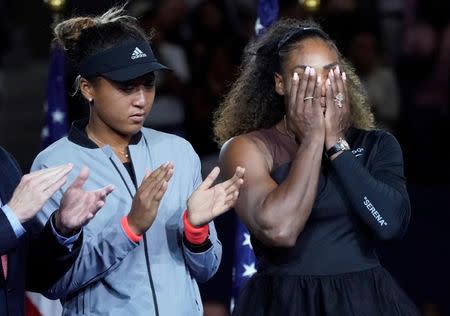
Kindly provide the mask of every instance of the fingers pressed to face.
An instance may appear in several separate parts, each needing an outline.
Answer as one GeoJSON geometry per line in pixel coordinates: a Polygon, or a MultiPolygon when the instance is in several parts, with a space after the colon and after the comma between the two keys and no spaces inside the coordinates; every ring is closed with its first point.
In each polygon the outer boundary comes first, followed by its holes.
{"type": "Polygon", "coordinates": [[[306,90],[307,85],[310,75],[311,71],[311,67],[307,66],[301,77],[299,85],[299,91],[300,89],[303,93],[303,95],[300,95],[304,97],[304,94],[306,90]]]}
{"type": "Polygon", "coordinates": [[[333,96],[333,100],[335,95],[339,92],[338,87],[336,82],[335,73],[333,69],[331,69],[329,73],[329,77],[331,85],[332,92],[333,96]]]}
{"type": "Polygon", "coordinates": [[[294,72],[290,89],[289,98],[289,104],[291,107],[295,105],[296,104],[296,100],[299,87],[299,76],[297,72],[294,72]]]}
{"type": "Polygon", "coordinates": [[[342,74],[340,70],[339,66],[336,66],[335,70],[334,71],[335,79],[337,86],[338,92],[341,92],[343,95],[344,93],[344,83],[342,78],[342,74]]]}
{"type": "Polygon", "coordinates": [[[345,100],[346,104],[349,104],[349,99],[347,85],[347,77],[345,72],[342,72],[341,76],[342,78],[343,89],[345,97],[345,100]]]}
{"type": "Polygon", "coordinates": [[[308,66],[305,70],[303,78],[304,77],[305,78],[304,83],[301,84],[305,84],[305,88],[302,92],[302,93],[297,96],[297,101],[300,103],[304,104],[304,106],[308,106],[309,107],[312,105],[313,101],[314,93],[314,89],[316,85],[317,75],[316,70],[313,68],[308,66]]]}
{"type": "Polygon", "coordinates": [[[320,75],[317,76],[316,84],[314,92],[314,107],[320,110],[320,101],[322,89],[322,79],[320,75]]]}
{"type": "Polygon", "coordinates": [[[326,89],[326,106],[327,104],[326,111],[326,115],[328,116],[332,115],[335,111],[335,109],[334,98],[332,89],[331,84],[330,78],[329,77],[326,81],[325,85],[326,89]]]}
{"type": "Polygon", "coordinates": [[[308,80],[305,93],[303,97],[303,101],[305,105],[306,106],[310,107],[312,105],[313,101],[315,86],[316,86],[317,74],[314,68],[308,67],[310,69],[309,74],[308,80]],[[304,99],[307,98],[306,100],[304,99]]]}
{"type": "Polygon", "coordinates": [[[303,104],[307,88],[308,83],[309,81],[311,68],[307,66],[301,77],[295,98],[295,103],[292,104],[297,108],[297,104],[303,104]]]}

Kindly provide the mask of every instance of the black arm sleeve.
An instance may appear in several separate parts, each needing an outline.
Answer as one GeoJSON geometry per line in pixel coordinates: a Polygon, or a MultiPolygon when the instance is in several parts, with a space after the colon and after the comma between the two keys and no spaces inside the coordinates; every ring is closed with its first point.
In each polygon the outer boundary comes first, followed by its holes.
{"type": "Polygon", "coordinates": [[[409,222],[411,210],[403,172],[403,159],[400,146],[392,134],[384,133],[376,145],[375,152],[371,153],[372,157],[368,167],[363,166],[350,151],[342,153],[331,162],[353,208],[356,213],[380,239],[385,240],[401,237],[406,231],[409,222]]]}
{"type": "MultiPolygon", "coordinates": [[[[42,292],[49,288],[61,277],[66,273],[75,261],[79,254],[82,242],[82,234],[77,240],[70,251],[58,242],[51,228],[50,223],[54,216],[53,214],[49,219],[44,228],[41,227],[40,232],[32,234],[28,251],[27,268],[26,289],[31,291],[42,292]]],[[[35,229],[39,229],[39,222],[33,220],[30,226],[36,225],[35,229]]]]}

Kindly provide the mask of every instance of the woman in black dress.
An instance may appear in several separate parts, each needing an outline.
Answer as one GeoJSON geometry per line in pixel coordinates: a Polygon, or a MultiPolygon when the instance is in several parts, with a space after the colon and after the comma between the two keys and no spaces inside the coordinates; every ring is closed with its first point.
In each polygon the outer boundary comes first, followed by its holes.
{"type": "Polygon", "coordinates": [[[215,131],[218,142],[223,145],[220,157],[220,162],[227,176],[231,176],[238,165],[246,168],[245,181],[235,209],[252,234],[252,242],[258,263],[258,270],[243,290],[234,311],[234,315],[374,315],[418,315],[417,309],[379,262],[375,249],[376,240],[388,240],[402,236],[407,228],[410,216],[410,205],[404,178],[402,152],[394,136],[384,131],[375,129],[373,116],[367,103],[359,80],[350,66],[342,57],[333,41],[315,23],[293,20],[282,20],[275,24],[261,37],[247,47],[240,75],[215,116],[215,131]]]}

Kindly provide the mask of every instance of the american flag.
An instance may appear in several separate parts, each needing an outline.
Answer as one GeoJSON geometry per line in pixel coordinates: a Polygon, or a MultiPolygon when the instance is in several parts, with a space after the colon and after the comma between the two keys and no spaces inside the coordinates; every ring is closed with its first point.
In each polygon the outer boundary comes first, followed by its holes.
{"type": "Polygon", "coordinates": [[[278,19],[279,9],[278,0],[260,0],[258,7],[258,15],[255,26],[255,32],[257,36],[261,35],[270,25],[278,19]]]}
{"type": "Polygon", "coordinates": [[[68,128],[67,108],[65,76],[65,65],[64,50],[58,43],[54,43],[51,48],[50,53],[48,75],[47,99],[44,105],[44,113],[45,117],[44,126],[41,133],[42,149],[46,148],[46,147],[67,134],[68,128]]]}
{"type": "MultiPolygon", "coordinates": [[[[45,117],[44,126],[41,133],[41,146],[43,150],[49,145],[67,134],[68,127],[67,108],[65,77],[65,61],[63,48],[59,44],[54,43],[50,50],[48,74],[47,99],[44,105],[44,111],[45,117]]],[[[36,293],[27,292],[25,302],[25,316],[58,316],[62,314],[62,307],[59,301],[53,301],[49,300],[40,294],[36,293]]]]}
{"type": "Polygon", "coordinates": [[[234,251],[234,260],[232,272],[233,283],[232,286],[231,309],[232,311],[234,309],[234,305],[242,289],[251,276],[256,272],[256,260],[250,240],[250,233],[244,224],[236,217],[236,227],[234,251]]]}
{"type": "MultiPolygon", "coordinates": [[[[236,224],[235,247],[234,261],[232,273],[233,283],[232,287],[231,310],[233,310],[236,301],[242,289],[253,274],[257,272],[256,265],[256,260],[250,240],[250,234],[248,230],[241,221],[237,218],[236,224]]],[[[268,27],[277,20],[279,11],[278,0],[260,0],[258,8],[258,17],[256,21],[255,30],[256,36],[261,35],[265,30],[268,27]]]]}

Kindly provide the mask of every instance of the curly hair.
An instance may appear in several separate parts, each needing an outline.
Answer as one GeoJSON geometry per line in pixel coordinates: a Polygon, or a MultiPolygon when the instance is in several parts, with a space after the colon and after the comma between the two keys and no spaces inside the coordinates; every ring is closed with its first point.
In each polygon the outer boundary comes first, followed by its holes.
{"type": "Polygon", "coordinates": [[[217,110],[214,114],[213,120],[215,140],[220,146],[230,138],[258,129],[268,128],[280,121],[285,113],[283,97],[276,93],[274,85],[274,72],[280,72],[288,54],[297,45],[294,45],[305,38],[318,37],[325,41],[336,51],[340,68],[347,73],[347,85],[349,96],[351,118],[350,116],[351,125],[358,128],[369,130],[374,128],[374,116],[367,101],[367,97],[360,81],[351,65],[339,52],[335,44],[321,28],[318,24],[311,21],[301,21],[293,19],[281,19],[270,27],[262,36],[249,43],[245,49],[239,75],[217,110]]]}

